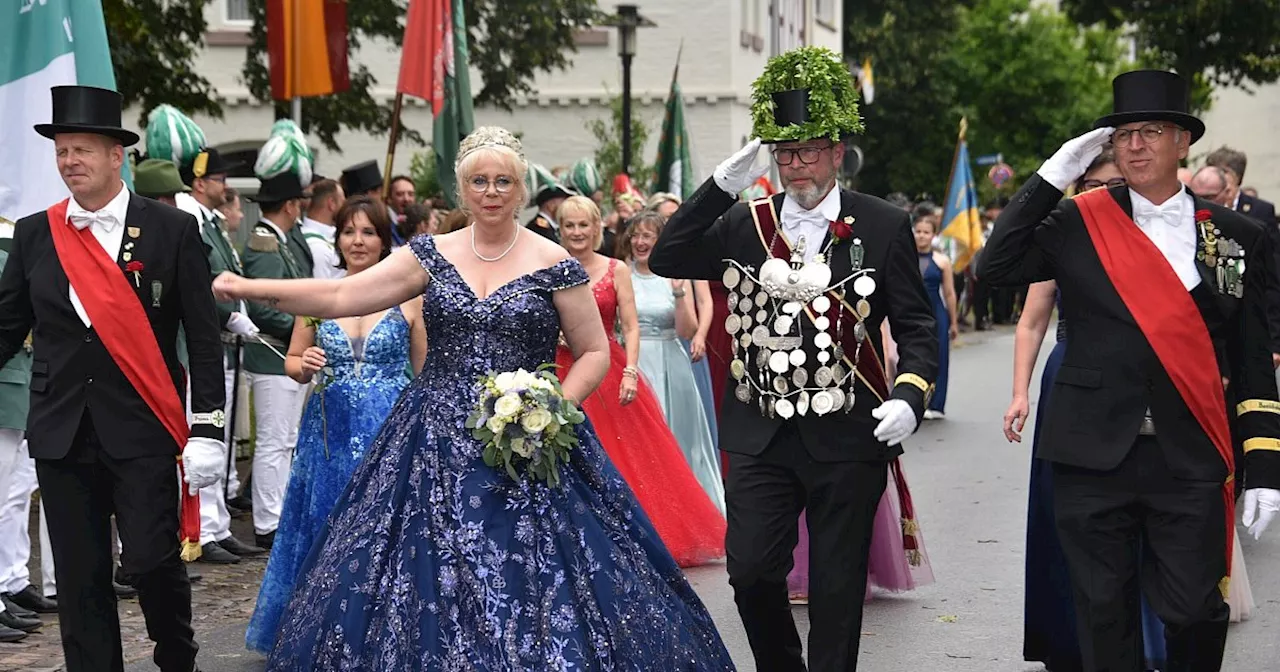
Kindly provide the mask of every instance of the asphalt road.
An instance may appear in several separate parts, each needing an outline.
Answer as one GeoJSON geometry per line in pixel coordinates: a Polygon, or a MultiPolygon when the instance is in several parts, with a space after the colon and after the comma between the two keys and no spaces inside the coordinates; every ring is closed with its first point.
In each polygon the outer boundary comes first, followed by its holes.
{"type": "MultiPolygon", "coordinates": [[[[1006,331],[966,335],[951,359],[951,385],[946,420],[930,422],[908,443],[905,464],[937,583],[903,595],[880,596],[866,605],[860,669],[872,672],[1032,672],[1043,668],[1021,661],[1023,561],[1029,446],[1006,443],[1000,433],[1000,419],[1009,400],[1013,335],[1006,331]]],[[[1257,606],[1251,619],[1232,627],[1224,669],[1233,672],[1280,671],[1280,608],[1280,529],[1258,542],[1243,540],[1250,583],[1257,606]]],[[[243,649],[244,618],[224,617],[203,620],[196,625],[201,646],[200,667],[207,672],[257,672],[263,669],[263,658],[243,649]]],[[[722,565],[691,569],[689,577],[716,620],[740,670],[755,670],[722,565]]],[[[144,658],[128,665],[130,672],[156,669],[144,658]]],[[[794,611],[803,635],[807,628],[807,615],[802,607],[794,611]]],[[[252,594],[236,597],[251,607],[252,594]]],[[[0,669],[6,649],[0,648],[0,669]]]]}

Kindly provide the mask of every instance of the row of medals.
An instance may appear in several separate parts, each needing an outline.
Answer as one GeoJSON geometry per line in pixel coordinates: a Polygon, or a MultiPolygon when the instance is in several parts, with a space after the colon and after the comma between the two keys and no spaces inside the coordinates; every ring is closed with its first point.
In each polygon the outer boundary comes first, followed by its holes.
{"type": "MultiPolygon", "coordinates": [[[[853,410],[855,375],[842,364],[845,353],[843,346],[828,333],[830,321],[826,314],[832,302],[825,294],[813,298],[809,304],[815,314],[813,344],[820,350],[816,356],[819,364],[812,377],[817,388],[809,388],[810,374],[804,367],[809,356],[802,348],[803,336],[790,333],[802,326],[801,312],[805,306],[797,301],[782,302],[780,315],[775,302],[774,311],[767,310],[772,298],[750,278],[731,265],[723,274],[722,281],[728,293],[729,314],[724,327],[730,335],[733,358],[730,364],[731,375],[738,382],[734,394],[740,402],[750,404],[755,390],[761,413],[771,418],[780,417],[787,419],[795,415],[805,416],[810,410],[820,416],[842,409],[847,413],[853,410]],[[752,346],[757,348],[755,359],[758,380],[753,380],[744,360],[748,357],[752,346]],[[788,398],[794,394],[797,399],[793,402],[788,398]],[[769,325],[771,314],[776,316],[769,325]]],[[[856,362],[867,331],[860,319],[853,327],[857,349],[851,361],[856,362]]],[[[854,305],[858,316],[864,320],[870,313],[870,303],[863,297],[854,305]]],[[[836,336],[842,334],[844,311],[840,311],[835,327],[836,336]]]]}

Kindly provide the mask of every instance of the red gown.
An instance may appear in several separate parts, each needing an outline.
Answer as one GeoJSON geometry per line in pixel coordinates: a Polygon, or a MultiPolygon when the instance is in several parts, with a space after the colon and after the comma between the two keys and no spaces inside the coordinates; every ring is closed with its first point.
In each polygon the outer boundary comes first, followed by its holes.
{"type": "MultiPolygon", "coordinates": [[[[729,367],[733,358],[732,343],[733,338],[724,327],[728,314],[728,291],[720,281],[709,281],[712,298],[712,322],[706,338],[706,347],[712,385],[714,402],[718,420],[730,374],[729,367]]],[[[721,466],[722,478],[727,479],[727,454],[721,453],[721,466]]]]}
{"type": "MultiPolygon", "coordinates": [[[[626,356],[622,347],[610,337],[611,366],[600,387],[583,402],[582,407],[594,427],[607,454],[631,489],[670,553],[681,567],[697,566],[724,556],[726,521],[696,479],[667,423],[657,398],[642,377],[638,382],[636,399],[626,406],[619,404],[619,393],[626,356]]],[[[617,310],[617,294],[613,279],[617,260],[610,260],[609,270],[592,288],[607,333],[613,333],[617,310]]],[[[572,354],[563,346],[557,352],[558,373],[562,379],[573,362],[572,354]]]]}

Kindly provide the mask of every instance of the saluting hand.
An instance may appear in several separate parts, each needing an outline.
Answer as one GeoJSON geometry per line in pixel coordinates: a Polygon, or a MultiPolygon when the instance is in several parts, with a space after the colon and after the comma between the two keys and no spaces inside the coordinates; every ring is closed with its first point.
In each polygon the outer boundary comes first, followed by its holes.
{"type": "Polygon", "coordinates": [[[1060,191],[1065,192],[1068,186],[1084,175],[1092,161],[1101,153],[1104,146],[1110,142],[1115,129],[1110,126],[1093,130],[1064,143],[1058,151],[1040,167],[1037,172],[1042,178],[1060,191]]]}

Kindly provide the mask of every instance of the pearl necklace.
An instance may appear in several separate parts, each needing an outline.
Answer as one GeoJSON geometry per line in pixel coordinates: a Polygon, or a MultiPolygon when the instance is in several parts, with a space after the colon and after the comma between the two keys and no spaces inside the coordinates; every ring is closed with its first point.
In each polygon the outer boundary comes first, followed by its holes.
{"type": "Polygon", "coordinates": [[[517,226],[516,230],[511,242],[504,251],[495,257],[487,257],[481,254],[476,247],[475,232],[475,222],[470,225],[471,233],[471,245],[473,252],[478,259],[485,262],[495,262],[500,260],[506,256],[514,247],[519,235],[519,227],[517,226]]]}

